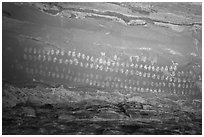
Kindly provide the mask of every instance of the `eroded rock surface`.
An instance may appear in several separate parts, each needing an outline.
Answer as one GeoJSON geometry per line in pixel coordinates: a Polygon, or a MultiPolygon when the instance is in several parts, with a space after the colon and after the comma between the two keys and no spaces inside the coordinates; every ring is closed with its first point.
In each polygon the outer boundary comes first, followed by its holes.
{"type": "Polygon", "coordinates": [[[68,90],[61,87],[57,88],[47,88],[45,89],[41,87],[31,88],[17,88],[7,84],[4,88],[3,102],[9,101],[3,107],[3,134],[177,134],[202,134],[202,115],[201,100],[171,100],[167,98],[164,100],[159,98],[155,99],[149,98],[144,98],[140,96],[135,96],[134,99],[129,99],[129,100],[117,93],[108,92],[105,94],[101,91],[94,91],[97,93],[87,92],[85,93],[81,92],[77,89],[68,90]],[[22,99],[22,95],[27,96],[27,98],[22,99]]]}
{"type": "Polygon", "coordinates": [[[2,19],[3,67],[2,75],[3,81],[2,98],[3,108],[2,118],[3,126],[2,130],[3,134],[109,134],[177,134],[202,134],[202,13],[202,3],[3,3],[2,19]]]}

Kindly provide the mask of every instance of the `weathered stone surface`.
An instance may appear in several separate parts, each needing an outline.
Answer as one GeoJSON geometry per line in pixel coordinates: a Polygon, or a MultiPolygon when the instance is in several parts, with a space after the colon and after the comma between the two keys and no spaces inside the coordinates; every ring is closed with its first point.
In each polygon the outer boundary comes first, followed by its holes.
{"type": "Polygon", "coordinates": [[[58,116],[58,119],[61,120],[72,121],[76,119],[73,115],[66,114],[62,114],[58,116]]]}
{"type": "Polygon", "coordinates": [[[146,103],[146,100],[140,96],[134,96],[130,98],[129,97],[127,101],[131,102],[135,102],[144,103],[142,104],[146,103]]]}
{"type": "MultiPolygon", "coordinates": [[[[191,67],[192,63],[197,76],[202,71],[200,66],[202,61],[202,25],[201,4],[196,3],[102,3],[71,3],[15,3],[14,5],[22,6],[27,10],[19,12],[26,16],[26,19],[13,8],[6,9],[3,3],[3,52],[3,66],[7,65],[9,69],[14,68],[21,71],[22,67],[18,60],[11,61],[10,54],[4,54],[14,50],[4,45],[13,45],[18,50],[31,44],[34,48],[37,45],[46,49],[50,47],[68,49],[69,46],[79,49],[84,46],[83,50],[89,50],[93,55],[104,54],[99,51],[105,47],[116,47],[123,51],[122,55],[121,59],[127,60],[127,55],[132,56],[136,54],[131,50],[136,48],[134,42],[132,47],[130,41],[134,40],[136,34],[138,39],[142,38],[145,39],[137,43],[142,48],[149,49],[144,47],[145,44],[153,46],[158,50],[158,44],[153,40],[162,41],[160,47],[164,46],[165,52],[156,51],[156,54],[150,53],[150,56],[157,55],[168,56],[170,63],[174,63],[178,61],[180,66],[178,69],[185,70],[191,67]],[[95,53],[93,46],[86,48],[91,44],[101,48],[95,53]],[[167,48],[172,46],[182,53],[174,52],[167,48]],[[137,27],[138,35],[133,31],[126,30],[137,27]],[[141,31],[150,27],[152,31],[141,31]],[[155,32],[160,32],[159,38],[155,32]],[[78,31],[81,27],[85,31],[78,31]],[[72,22],[70,27],[67,21],[72,22]],[[121,38],[130,38],[126,41],[121,38]],[[67,30],[66,27],[75,28],[67,30]],[[119,37],[118,40],[111,36],[119,37]],[[152,39],[149,43],[145,41],[152,39]],[[78,23],[77,20],[84,20],[78,23]],[[125,51],[127,47],[131,49],[125,51]],[[182,46],[175,45],[180,43],[182,46]],[[121,43],[128,46],[122,46],[121,43]]],[[[25,69],[19,73],[8,71],[5,66],[3,73],[3,78],[9,78],[16,82],[3,81],[2,98],[2,134],[63,134],[84,135],[101,134],[112,135],[165,134],[172,134],[176,135],[185,134],[202,134],[202,99],[189,99],[189,96],[158,96],[158,94],[143,92],[139,93],[132,90],[135,85],[128,89],[104,89],[93,86],[83,87],[78,87],[70,82],[68,85],[62,84],[59,77],[52,83],[47,83],[39,78],[37,82],[33,69],[28,81],[21,82],[17,80],[25,77],[25,69]]],[[[200,94],[202,90],[201,79],[198,77],[199,80],[194,82],[200,94]]],[[[44,73],[37,70],[43,80],[46,77],[44,73]]],[[[115,51],[108,51],[108,56],[112,57],[115,51]]],[[[59,71],[55,67],[49,67],[50,71],[59,71]]],[[[28,61],[26,65],[33,67],[32,61],[28,61]]],[[[37,66],[41,69],[47,69],[40,65],[37,66]]],[[[164,93],[169,93],[170,88],[167,89],[164,93]]],[[[31,60],[37,60],[33,56],[31,60]]],[[[14,55],[18,58],[21,55],[14,55]]],[[[161,59],[164,64],[167,62],[161,59]]],[[[82,72],[79,69],[75,72],[82,72]]],[[[164,71],[165,75],[170,75],[164,71]]],[[[188,95],[193,93],[186,92],[188,95]]]]}
{"type": "MultiPolygon", "coordinates": [[[[23,92],[20,94],[27,94],[28,96],[35,95],[33,91],[37,91],[42,96],[35,96],[36,102],[32,101],[24,101],[16,103],[14,106],[4,107],[4,113],[3,117],[4,125],[8,129],[3,131],[4,134],[15,132],[20,132],[20,131],[10,129],[8,128],[14,126],[28,125],[33,126],[37,124],[42,125],[35,132],[39,134],[51,134],[60,133],[56,130],[59,129],[62,134],[82,134],[147,134],[201,134],[199,125],[201,124],[202,119],[201,111],[200,107],[196,107],[200,102],[199,100],[185,101],[180,100],[176,101],[172,100],[152,100],[155,101],[151,104],[148,104],[147,105],[147,101],[141,101],[141,98],[136,98],[125,101],[115,103],[111,100],[97,100],[94,96],[95,94],[90,95],[89,98],[92,97],[92,99],[87,99],[79,101],[80,102],[75,101],[73,102],[71,98],[76,98],[71,94],[62,94],[62,91],[69,92],[64,89],[57,89],[58,92],[50,92],[50,88],[42,91],[38,89],[29,89],[25,90],[24,88],[20,89],[12,86],[14,94],[16,89],[19,92],[23,92]],[[107,121],[111,122],[111,121],[119,126],[123,123],[124,127],[126,124],[121,121],[129,123],[130,121],[134,123],[143,122],[143,124],[137,126],[141,127],[135,132],[131,127],[127,127],[131,129],[125,129],[117,127],[117,129],[113,128],[109,129],[96,129],[101,127],[99,123],[107,121]],[[75,131],[70,130],[66,132],[67,128],[71,128],[66,126],[66,122],[77,122],[81,123],[91,121],[99,126],[93,126],[90,131],[85,130],[75,131]],[[65,98],[65,97],[70,98],[70,101],[56,101],[59,95],[65,98]],[[38,123],[30,123],[28,119],[29,117],[38,119],[38,123]],[[46,97],[42,98],[48,94],[53,95],[52,100],[51,98],[48,102],[46,97]],[[182,124],[187,126],[188,131],[182,128],[182,124]],[[49,122],[54,121],[62,122],[58,124],[57,123],[53,124],[49,122]],[[14,121],[13,125],[7,124],[9,123],[5,121],[14,121]],[[41,103],[37,103],[36,101],[41,101],[41,103]],[[143,125],[145,123],[150,126],[143,125]],[[38,97],[41,99],[37,100],[38,97]],[[181,124],[179,127],[178,123],[181,124]],[[30,92],[25,92],[29,90],[30,92]],[[187,125],[185,123],[189,123],[187,125]],[[141,130],[144,128],[145,130],[141,130]],[[52,128],[52,132],[50,131],[52,128]]],[[[34,130],[28,130],[25,133],[33,134],[34,130]]],[[[74,128],[80,129],[80,127],[71,127],[74,128]]],[[[148,103],[152,103],[150,99],[148,103]]],[[[7,87],[8,89],[5,88],[5,90],[11,89],[7,87]]]]}
{"type": "Polygon", "coordinates": [[[5,87],[3,87],[2,92],[2,101],[3,99],[2,104],[3,102],[2,107],[4,108],[9,107],[13,107],[20,103],[26,103],[27,99],[28,98],[24,92],[21,91],[23,90],[16,88],[18,87],[14,87],[10,85],[5,85],[5,87]]]}
{"type": "Polygon", "coordinates": [[[22,107],[23,114],[28,117],[36,117],[36,113],[35,109],[34,109],[31,107],[22,107]]]}

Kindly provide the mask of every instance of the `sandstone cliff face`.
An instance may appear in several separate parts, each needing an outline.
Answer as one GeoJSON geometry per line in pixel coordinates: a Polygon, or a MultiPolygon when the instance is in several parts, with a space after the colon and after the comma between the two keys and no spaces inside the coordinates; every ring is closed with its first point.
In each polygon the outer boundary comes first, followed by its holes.
{"type": "Polygon", "coordinates": [[[3,89],[2,93],[3,113],[3,134],[202,134],[202,67],[202,3],[59,3],[55,3],[3,3],[2,14],[2,46],[3,62],[2,67],[3,89]]]}

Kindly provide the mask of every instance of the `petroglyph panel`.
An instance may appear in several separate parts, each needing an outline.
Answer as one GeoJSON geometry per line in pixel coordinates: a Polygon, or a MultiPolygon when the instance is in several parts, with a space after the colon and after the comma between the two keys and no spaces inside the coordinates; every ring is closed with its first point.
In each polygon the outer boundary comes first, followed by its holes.
{"type": "MultiPolygon", "coordinates": [[[[10,27],[6,22],[13,23],[8,20],[4,21],[6,36],[11,32],[19,35],[11,38],[11,40],[5,37],[3,47],[9,46],[16,52],[8,52],[4,47],[4,64],[6,64],[5,70],[8,68],[11,74],[7,73],[8,76],[3,76],[12,79],[13,75],[22,81],[21,75],[25,80],[28,76],[28,80],[49,81],[56,83],[79,85],[84,85],[104,87],[110,89],[117,89],[121,90],[141,93],[168,94],[189,96],[198,94],[195,84],[197,80],[202,81],[201,74],[196,71],[192,66],[198,65],[192,63],[195,59],[190,56],[191,51],[196,51],[191,47],[193,44],[188,37],[190,36],[189,32],[185,32],[189,35],[183,35],[186,33],[166,33],[166,31],[161,31],[164,33],[157,33],[157,29],[151,29],[150,25],[145,28],[135,26],[133,27],[112,23],[104,25],[104,30],[96,25],[102,22],[94,18],[92,22],[85,20],[78,19],[73,22],[72,20],[62,20],[63,17],[56,16],[56,20],[48,22],[43,22],[40,17],[48,18],[50,16],[36,11],[37,16],[33,19],[29,18],[21,11],[15,11],[20,13],[25,21],[21,22],[16,16],[16,26],[20,25],[24,27],[20,29],[10,27]],[[187,63],[189,59],[193,60],[191,65],[187,63]],[[111,31],[104,36],[104,31],[111,31]],[[185,65],[190,67],[185,68],[185,65]]],[[[105,19],[103,24],[106,24],[105,19]]],[[[15,79],[13,81],[19,81],[15,79]]]]}
{"type": "Polygon", "coordinates": [[[117,61],[116,54],[114,57],[115,62],[107,57],[101,58],[97,58],[93,56],[74,50],[65,51],[52,49],[48,51],[42,50],[41,48],[25,47],[23,57],[22,57],[25,62],[30,62],[25,64],[20,68],[25,69],[26,73],[40,77],[43,76],[50,78],[57,79],[61,79],[63,83],[68,83],[72,82],[82,84],[87,84],[91,86],[99,86],[103,87],[103,81],[106,88],[116,88],[133,91],[134,92],[150,92],[158,94],[166,91],[172,94],[183,94],[181,95],[194,94],[191,90],[194,86],[190,86],[191,79],[188,77],[194,73],[190,72],[179,71],[175,73],[173,66],[157,66],[156,62],[152,64],[148,64],[148,59],[146,56],[140,57],[139,56],[130,58],[124,62],[117,61]],[[28,65],[33,63],[36,64],[41,64],[43,65],[33,67],[28,65]],[[52,69],[54,65],[56,69],[52,69]],[[84,72],[80,76],[80,72],[84,72]],[[180,90],[181,92],[177,91],[180,90]],[[41,63],[44,62],[44,64],[41,63]]]}

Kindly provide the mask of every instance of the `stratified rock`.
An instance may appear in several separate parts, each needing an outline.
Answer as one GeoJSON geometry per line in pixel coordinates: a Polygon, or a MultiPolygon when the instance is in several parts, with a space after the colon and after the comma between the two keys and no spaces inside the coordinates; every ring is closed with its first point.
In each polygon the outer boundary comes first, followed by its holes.
{"type": "Polygon", "coordinates": [[[76,117],[72,115],[66,114],[62,114],[58,116],[58,119],[61,120],[72,121],[76,119],[76,117]]]}
{"type": "Polygon", "coordinates": [[[202,3],[3,3],[2,7],[2,43],[2,76],[3,81],[2,100],[2,134],[108,134],[202,134],[202,75],[202,3]]]}
{"type": "Polygon", "coordinates": [[[38,131],[39,134],[48,134],[48,131],[44,128],[40,128],[38,131]]]}
{"type": "Polygon", "coordinates": [[[2,92],[2,106],[3,108],[8,107],[13,107],[17,105],[18,104],[22,103],[26,103],[27,99],[28,98],[24,92],[22,92],[22,90],[18,88],[8,84],[9,85],[4,86],[2,92]]]}
{"type": "Polygon", "coordinates": [[[31,107],[22,107],[23,114],[28,117],[36,117],[36,113],[35,109],[34,109],[31,107]]]}
{"type": "Polygon", "coordinates": [[[129,97],[127,101],[130,102],[136,102],[145,104],[147,102],[143,97],[139,96],[134,96],[130,98],[129,97]]]}
{"type": "Polygon", "coordinates": [[[96,118],[100,120],[100,119],[107,120],[120,120],[125,119],[128,117],[123,114],[118,113],[114,111],[108,110],[105,111],[101,111],[100,113],[96,114],[95,119],[96,121],[96,118]]]}

